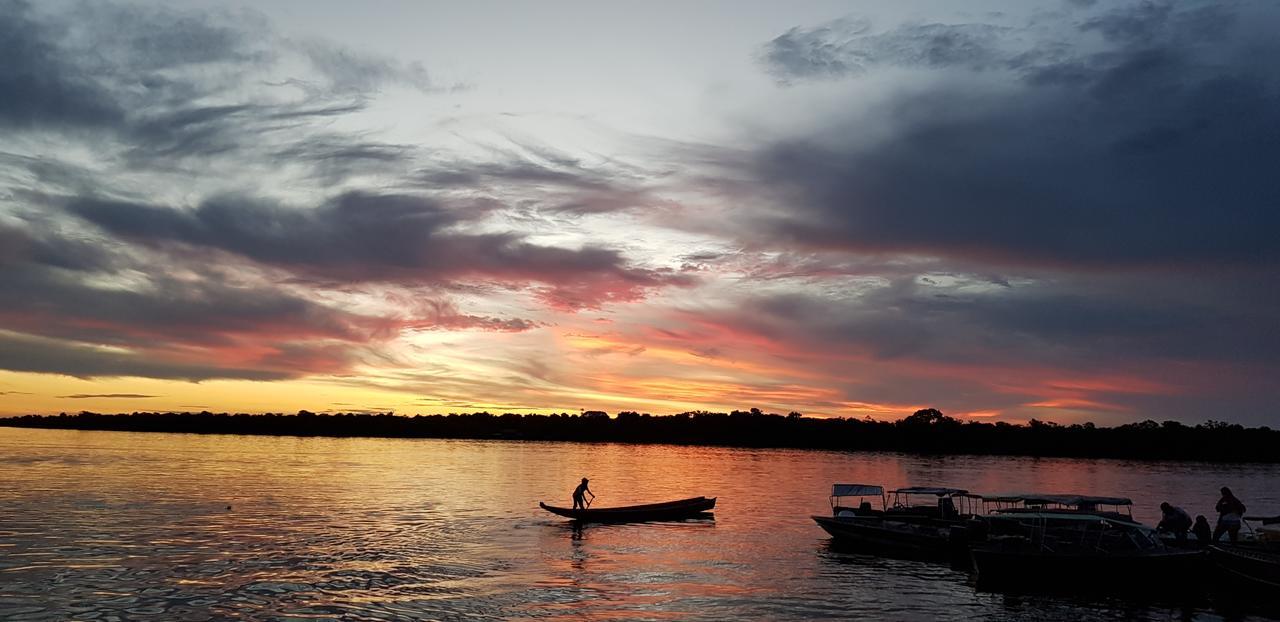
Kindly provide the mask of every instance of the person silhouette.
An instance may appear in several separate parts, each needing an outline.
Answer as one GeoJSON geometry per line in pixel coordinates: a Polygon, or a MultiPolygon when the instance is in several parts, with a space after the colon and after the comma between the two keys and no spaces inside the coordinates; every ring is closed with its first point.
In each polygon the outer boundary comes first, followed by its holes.
{"type": "Polygon", "coordinates": [[[588,488],[588,479],[584,477],[573,492],[573,509],[587,509],[587,504],[584,498],[584,494],[590,494],[593,500],[595,496],[588,488]]]}
{"type": "Polygon", "coordinates": [[[1242,518],[1246,511],[1245,505],[1237,498],[1233,494],[1228,487],[1222,487],[1220,491],[1222,496],[1215,506],[1215,510],[1220,514],[1213,535],[1213,541],[1218,541],[1225,532],[1228,536],[1230,541],[1234,543],[1238,540],[1238,534],[1241,527],[1242,518]]]}
{"type": "Polygon", "coordinates": [[[1162,519],[1157,526],[1157,531],[1167,531],[1173,533],[1179,546],[1184,546],[1187,541],[1187,532],[1193,527],[1193,522],[1189,514],[1184,510],[1167,502],[1161,502],[1160,507],[1162,514],[1162,519]]]}
{"type": "Polygon", "coordinates": [[[1204,547],[1210,543],[1211,537],[1211,529],[1204,515],[1197,515],[1192,531],[1196,537],[1198,547],[1204,547]]]}

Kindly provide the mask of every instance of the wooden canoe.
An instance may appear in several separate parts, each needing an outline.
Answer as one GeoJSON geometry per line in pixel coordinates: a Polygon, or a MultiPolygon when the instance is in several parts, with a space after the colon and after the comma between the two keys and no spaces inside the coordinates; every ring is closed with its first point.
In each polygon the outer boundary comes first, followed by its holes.
{"type": "Polygon", "coordinates": [[[552,506],[539,502],[541,508],[552,513],[581,522],[633,522],[678,520],[699,517],[711,511],[715,506],[716,498],[696,497],[686,499],[661,503],[609,508],[574,509],[552,506]]]}

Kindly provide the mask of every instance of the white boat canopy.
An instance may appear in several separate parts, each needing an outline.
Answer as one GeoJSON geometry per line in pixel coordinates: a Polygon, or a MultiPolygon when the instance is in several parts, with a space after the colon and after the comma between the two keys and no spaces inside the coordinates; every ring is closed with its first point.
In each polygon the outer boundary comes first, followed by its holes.
{"type": "Polygon", "coordinates": [[[1078,507],[1086,505],[1105,505],[1126,506],[1133,505],[1129,498],[1066,494],[1015,493],[1017,494],[987,495],[982,496],[983,502],[1000,502],[1015,503],[1020,502],[1027,505],[1034,505],[1055,504],[1065,506],[1078,507]]]}
{"type": "Polygon", "coordinates": [[[833,484],[831,497],[877,496],[882,496],[884,492],[883,487],[878,485],[856,484],[833,484]]]}
{"type": "Polygon", "coordinates": [[[1082,514],[1051,512],[1033,512],[1025,513],[989,515],[988,519],[1016,522],[1025,522],[1033,520],[1044,522],[1057,522],[1065,524],[1074,522],[1084,524],[1103,524],[1148,533],[1156,533],[1155,529],[1148,526],[1091,514],[1082,514]]]}

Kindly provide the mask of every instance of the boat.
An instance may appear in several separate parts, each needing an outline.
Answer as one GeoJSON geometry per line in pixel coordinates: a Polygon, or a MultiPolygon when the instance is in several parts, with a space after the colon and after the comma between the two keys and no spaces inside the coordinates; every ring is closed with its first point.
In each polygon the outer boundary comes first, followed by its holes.
{"type": "Polygon", "coordinates": [[[553,506],[540,502],[539,506],[546,511],[581,522],[613,523],[624,522],[667,521],[707,517],[716,504],[716,497],[695,497],[686,499],[659,503],[620,507],[576,509],[553,506]]]}
{"type": "Polygon", "coordinates": [[[1020,512],[986,517],[991,532],[985,541],[972,543],[970,551],[979,589],[1028,589],[1036,591],[1095,589],[1106,591],[1137,591],[1166,590],[1173,586],[1184,585],[1193,577],[1204,556],[1203,551],[1180,549],[1163,545],[1152,529],[1137,523],[1092,514],[1069,512],[1020,512]]]}
{"type": "Polygon", "coordinates": [[[865,484],[834,484],[830,498],[832,516],[811,516],[813,520],[832,537],[832,543],[838,547],[850,547],[861,552],[912,559],[946,561],[955,557],[955,547],[951,545],[952,528],[961,528],[968,515],[957,510],[957,500],[962,506],[969,505],[964,500],[973,497],[961,489],[934,487],[908,487],[885,492],[881,486],[865,484]],[[876,509],[868,499],[880,497],[880,508],[876,509]],[[927,504],[919,504],[918,499],[923,496],[932,500],[927,504]],[[852,497],[858,498],[857,505],[848,504],[845,500],[852,497]]]}
{"type": "Polygon", "coordinates": [[[812,519],[833,538],[832,544],[837,548],[848,547],[859,552],[911,559],[931,561],[947,561],[951,556],[949,545],[951,526],[899,520],[880,517],[828,517],[814,515],[812,519]]]}
{"type": "Polygon", "coordinates": [[[1258,545],[1217,544],[1209,546],[1209,555],[1215,567],[1225,579],[1242,581],[1251,586],[1274,590],[1280,588],[1280,549],[1266,548],[1258,545]]]}
{"type": "Polygon", "coordinates": [[[1009,493],[997,495],[983,495],[979,497],[983,507],[983,514],[1007,514],[1052,512],[1056,514],[1076,514],[1098,516],[1118,521],[1139,524],[1132,516],[1132,501],[1128,498],[1090,495],[1052,493],[1009,493]]]}

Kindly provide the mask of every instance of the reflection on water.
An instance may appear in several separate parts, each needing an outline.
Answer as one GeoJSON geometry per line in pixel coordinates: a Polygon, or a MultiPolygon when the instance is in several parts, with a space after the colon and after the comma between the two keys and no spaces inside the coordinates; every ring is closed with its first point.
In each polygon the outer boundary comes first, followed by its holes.
{"type": "Polygon", "coordinates": [[[0,620],[104,619],[205,620],[231,619],[376,620],[537,618],[612,619],[799,619],[823,617],[1046,619],[1217,617],[1197,603],[1143,603],[975,593],[964,574],[939,566],[834,551],[808,514],[827,512],[827,489],[833,481],[962,486],[982,491],[1043,490],[1125,495],[1134,498],[1140,519],[1153,523],[1164,498],[1210,516],[1217,488],[1229,484],[1254,512],[1280,511],[1279,467],[988,457],[925,457],[885,454],[647,446],[377,439],[316,439],[0,429],[0,620]],[[719,496],[714,521],[576,527],[537,508],[538,500],[568,504],[573,485],[589,476],[602,507],[700,495],[719,496]]]}

